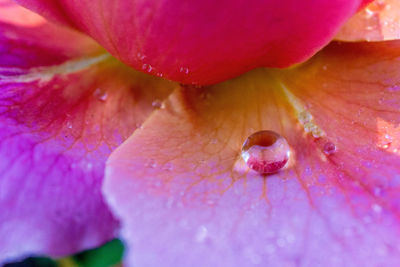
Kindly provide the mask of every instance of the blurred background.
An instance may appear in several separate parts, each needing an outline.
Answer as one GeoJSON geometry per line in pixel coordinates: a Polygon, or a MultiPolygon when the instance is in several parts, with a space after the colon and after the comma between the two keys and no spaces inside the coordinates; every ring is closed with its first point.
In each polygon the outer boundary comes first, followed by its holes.
{"type": "Polygon", "coordinates": [[[123,243],[119,239],[115,239],[100,247],[90,250],[84,251],[72,256],[58,259],[54,259],[43,257],[30,257],[18,262],[11,262],[4,265],[1,267],[96,267],[121,266],[121,262],[124,249],[123,243]]]}

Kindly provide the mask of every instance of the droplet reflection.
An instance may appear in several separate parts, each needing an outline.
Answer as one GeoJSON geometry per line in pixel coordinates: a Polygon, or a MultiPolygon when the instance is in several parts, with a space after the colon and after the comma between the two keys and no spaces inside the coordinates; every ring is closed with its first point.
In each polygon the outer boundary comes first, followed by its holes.
{"type": "Polygon", "coordinates": [[[290,153],[290,148],[285,138],[276,133],[272,131],[259,131],[249,136],[244,143],[242,147],[242,153],[241,153],[243,160],[247,163],[248,167],[262,174],[274,173],[278,171],[284,167],[287,163],[289,159],[290,153]]]}

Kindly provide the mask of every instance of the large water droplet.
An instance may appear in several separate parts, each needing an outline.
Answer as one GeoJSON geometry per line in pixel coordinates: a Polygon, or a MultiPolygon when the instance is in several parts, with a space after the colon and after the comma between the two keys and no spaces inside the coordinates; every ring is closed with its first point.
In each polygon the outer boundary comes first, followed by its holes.
{"type": "Polygon", "coordinates": [[[276,133],[272,131],[259,131],[249,136],[244,143],[242,149],[242,157],[247,164],[249,168],[250,168],[262,174],[274,173],[278,171],[284,167],[287,163],[289,159],[290,153],[290,148],[285,138],[276,133]]]}

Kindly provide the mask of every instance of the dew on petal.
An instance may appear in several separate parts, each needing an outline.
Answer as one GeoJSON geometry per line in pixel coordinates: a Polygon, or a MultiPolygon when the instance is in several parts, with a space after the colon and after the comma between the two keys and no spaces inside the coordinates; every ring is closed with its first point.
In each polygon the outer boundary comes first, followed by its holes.
{"type": "Polygon", "coordinates": [[[156,108],[157,109],[158,109],[162,107],[162,102],[159,100],[157,99],[152,102],[152,107],[156,108]]]}
{"type": "Polygon", "coordinates": [[[98,88],[94,91],[93,95],[100,101],[105,102],[107,100],[108,96],[107,92],[106,92],[100,88],[98,88]]]}
{"type": "Polygon", "coordinates": [[[143,64],[142,67],[143,70],[149,72],[149,73],[152,72],[153,68],[150,64],[143,64]]]}
{"type": "Polygon", "coordinates": [[[163,169],[166,171],[172,171],[173,170],[173,166],[172,163],[168,162],[169,163],[164,164],[163,169]]]}
{"type": "Polygon", "coordinates": [[[285,138],[276,133],[272,131],[259,131],[249,136],[244,143],[242,147],[242,152],[241,154],[243,159],[246,163],[248,167],[262,174],[274,173],[278,171],[284,167],[287,163],[289,159],[290,153],[290,148],[285,138]]]}
{"type": "Polygon", "coordinates": [[[330,142],[326,142],[323,147],[323,153],[326,155],[330,155],[336,152],[336,145],[334,143],[330,142]]]}
{"type": "Polygon", "coordinates": [[[157,167],[157,164],[154,159],[149,159],[145,164],[146,167],[153,168],[157,167]]]}
{"type": "Polygon", "coordinates": [[[392,137],[390,135],[386,134],[383,139],[378,146],[382,148],[383,149],[388,149],[392,143],[393,141],[392,137]]]}
{"type": "Polygon", "coordinates": [[[189,73],[189,69],[186,67],[180,67],[180,72],[183,73],[188,74],[189,73]]]}
{"type": "Polygon", "coordinates": [[[140,61],[141,60],[145,59],[146,56],[139,52],[137,53],[137,57],[140,61]]]}
{"type": "Polygon", "coordinates": [[[73,125],[71,121],[67,121],[67,124],[66,125],[68,129],[72,129],[73,127],[73,125]]]}
{"type": "Polygon", "coordinates": [[[305,124],[311,122],[313,118],[311,114],[307,111],[303,111],[298,114],[298,118],[300,122],[300,123],[305,124]]]}
{"type": "Polygon", "coordinates": [[[195,237],[196,242],[202,243],[201,242],[205,241],[208,235],[208,229],[204,226],[200,226],[197,230],[195,237]]]}

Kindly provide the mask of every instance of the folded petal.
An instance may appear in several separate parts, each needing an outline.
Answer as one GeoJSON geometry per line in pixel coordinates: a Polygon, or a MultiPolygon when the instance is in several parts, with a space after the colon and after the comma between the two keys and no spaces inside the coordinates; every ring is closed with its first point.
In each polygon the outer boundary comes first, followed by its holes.
{"type": "Polygon", "coordinates": [[[348,41],[371,41],[394,40],[400,38],[400,2],[396,0],[376,0],[350,19],[340,30],[336,37],[337,40],[348,41]]]}
{"type": "Polygon", "coordinates": [[[104,163],[110,152],[130,135],[154,109],[152,102],[167,95],[173,84],[150,77],[133,71],[114,60],[90,40],[78,33],[47,24],[17,25],[0,22],[0,221],[0,262],[31,254],[46,254],[52,256],[60,256],[98,245],[114,237],[119,225],[105,204],[100,190],[104,173],[104,163]]]}
{"type": "Polygon", "coordinates": [[[400,187],[399,127],[400,85],[400,41],[376,44],[332,44],[309,62],[291,70],[283,71],[259,69],[231,81],[205,88],[182,88],[174,92],[164,104],[165,108],[153,113],[140,130],[136,132],[111,155],[107,163],[104,191],[109,203],[122,222],[122,233],[128,245],[127,266],[290,266],[396,266],[400,264],[399,219],[399,202],[397,197],[400,187]],[[248,169],[241,157],[241,146],[249,135],[260,130],[272,130],[284,137],[291,148],[291,155],[286,169],[272,175],[264,176],[248,169]]]}
{"type": "Polygon", "coordinates": [[[94,1],[90,0],[79,1],[17,0],[23,5],[61,23],[70,25],[90,35],[112,54],[129,65],[139,70],[187,84],[191,83],[210,84],[233,77],[259,66],[285,67],[306,60],[330,41],[344,21],[354,14],[360,6],[370,0],[316,0],[310,1],[284,0],[255,1],[227,0],[215,2],[211,0],[203,1],[192,0],[184,3],[178,0],[129,1],[125,0],[94,1]]]}

